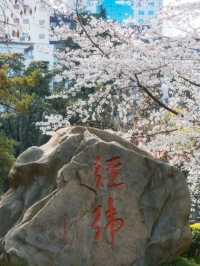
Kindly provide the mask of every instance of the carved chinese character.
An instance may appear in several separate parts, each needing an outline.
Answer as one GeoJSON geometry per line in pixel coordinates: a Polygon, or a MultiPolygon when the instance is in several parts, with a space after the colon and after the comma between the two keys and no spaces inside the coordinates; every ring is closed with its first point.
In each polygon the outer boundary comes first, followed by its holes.
{"type": "Polygon", "coordinates": [[[97,156],[95,162],[94,172],[96,179],[96,187],[97,191],[102,185],[102,181],[101,170],[101,157],[99,156],[97,156]]]}
{"type": "Polygon", "coordinates": [[[95,215],[94,221],[91,226],[96,232],[95,233],[95,240],[100,240],[101,234],[101,223],[100,225],[101,221],[100,222],[101,214],[101,206],[99,206],[95,208],[94,213],[94,217],[95,215]]]}
{"type": "Polygon", "coordinates": [[[119,176],[119,170],[121,166],[120,158],[119,156],[115,156],[108,160],[107,161],[107,169],[109,176],[109,180],[108,187],[113,188],[122,189],[126,187],[126,184],[122,183],[117,183],[116,180],[119,176]]]}
{"type": "Polygon", "coordinates": [[[108,202],[108,210],[106,212],[107,221],[106,229],[110,230],[110,234],[111,238],[112,246],[114,249],[115,241],[115,235],[118,231],[122,229],[124,225],[124,220],[120,218],[116,218],[116,208],[114,206],[113,198],[111,197],[109,197],[108,202]]]}
{"type": "MultiPolygon", "coordinates": [[[[118,231],[122,229],[124,225],[124,220],[121,218],[116,218],[116,209],[114,206],[113,198],[111,197],[109,197],[108,202],[108,208],[106,212],[107,223],[105,227],[106,230],[109,230],[111,239],[112,246],[114,249],[115,243],[115,235],[118,231]]],[[[101,212],[102,206],[99,205],[94,211],[94,221],[91,226],[95,231],[95,240],[100,240],[101,236],[101,212]]]]}

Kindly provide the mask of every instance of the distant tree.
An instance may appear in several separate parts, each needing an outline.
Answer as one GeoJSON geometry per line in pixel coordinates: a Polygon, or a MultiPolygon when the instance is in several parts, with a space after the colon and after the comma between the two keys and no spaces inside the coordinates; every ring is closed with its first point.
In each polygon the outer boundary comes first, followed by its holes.
{"type": "Polygon", "coordinates": [[[17,155],[23,151],[28,147],[33,145],[37,145],[41,143],[43,138],[35,123],[43,117],[44,113],[48,111],[49,104],[44,100],[50,93],[50,83],[52,78],[52,74],[48,69],[48,63],[44,62],[32,62],[26,69],[23,64],[23,57],[20,55],[2,55],[0,58],[0,75],[2,72],[2,79],[0,79],[0,94],[1,98],[0,105],[2,105],[0,118],[1,124],[0,129],[10,138],[16,141],[15,151],[15,155],[17,155]],[[5,62],[5,64],[1,65],[1,62],[5,62]]]}
{"type": "Polygon", "coordinates": [[[13,154],[14,152],[14,141],[13,141],[9,139],[2,133],[0,133],[0,193],[5,190],[8,186],[7,177],[7,175],[11,166],[15,159],[13,154]]]}
{"type": "Polygon", "coordinates": [[[48,63],[44,62],[33,62],[27,67],[24,66],[24,59],[22,55],[14,54],[9,54],[7,55],[0,55],[0,163],[0,180],[0,184],[4,185],[5,178],[14,159],[14,157],[18,155],[30,146],[38,145],[46,141],[49,138],[43,136],[36,125],[37,121],[42,119],[44,114],[50,110],[50,105],[45,99],[45,97],[50,95],[50,85],[53,74],[48,68],[48,63]]]}
{"type": "Polygon", "coordinates": [[[30,91],[37,87],[39,83],[38,79],[40,75],[37,69],[28,74],[25,73],[25,68],[23,64],[23,56],[15,54],[3,55],[1,53],[0,58],[0,105],[4,108],[1,108],[0,113],[14,112],[15,113],[26,112],[31,104],[33,95],[31,95],[30,91]]]}

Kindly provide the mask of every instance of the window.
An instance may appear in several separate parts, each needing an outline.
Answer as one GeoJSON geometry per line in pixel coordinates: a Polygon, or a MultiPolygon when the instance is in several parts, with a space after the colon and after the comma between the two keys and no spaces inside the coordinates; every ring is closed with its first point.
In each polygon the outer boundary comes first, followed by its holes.
{"type": "Polygon", "coordinates": [[[151,7],[154,7],[155,5],[155,3],[154,2],[150,2],[147,4],[151,7]]]}
{"type": "Polygon", "coordinates": [[[39,39],[45,39],[45,34],[39,34],[39,39]]]}
{"type": "Polygon", "coordinates": [[[24,31],[21,35],[20,40],[23,41],[28,41],[29,38],[29,34],[25,32],[24,31]]]}
{"type": "Polygon", "coordinates": [[[144,24],[144,19],[139,19],[139,24],[144,24]]]}
{"type": "Polygon", "coordinates": [[[142,1],[139,1],[138,4],[139,7],[142,7],[143,3],[142,1]]]}
{"type": "Polygon", "coordinates": [[[33,58],[33,52],[32,51],[28,51],[25,55],[26,58],[30,60],[34,59],[33,58]]]}
{"type": "Polygon", "coordinates": [[[12,37],[15,37],[19,38],[19,34],[20,36],[19,31],[20,30],[15,31],[14,29],[12,32],[12,37]]]}
{"type": "Polygon", "coordinates": [[[42,10],[46,9],[46,5],[45,2],[41,1],[40,4],[40,9],[44,9],[42,10]]]}
{"type": "Polygon", "coordinates": [[[154,10],[149,10],[148,13],[149,16],[153,16],[154,14],[154,10]]]}
{"type": "Polygon", "coordinates": [[[15,18],[14,21],[15,24],[19,24],[20,20],[19,22],[19,18],[15,18]]]}
{"type": "Polygon", "coordinates": [[[23,23],[25,24],[29,24],[29,19],[23,19],[23,23]]]}
{"type": "Polygon", "coordinates": [[[139,10],[139,16],[144,16],[145,13],[144,10],[139,10]]]}
{"type": "Polygon", "coordinates": [[[44,26],[45,24],[45,20],[39,20],[39,24],[40,26],[44,26]]]}
{"type": "Polygon", "coordinates": [[[18,10],[20,8],[18,4],[16,4],[15,3],[14,8],[18,10]]]}

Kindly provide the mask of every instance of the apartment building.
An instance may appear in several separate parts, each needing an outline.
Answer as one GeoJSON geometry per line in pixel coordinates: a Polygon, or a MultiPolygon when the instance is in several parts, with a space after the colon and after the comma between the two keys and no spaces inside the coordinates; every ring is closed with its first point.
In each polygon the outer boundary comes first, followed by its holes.
{"type": "Polygon", "coordinates": [[[134,20],[138,23],[137,24],[143,25],[147,25],[151,23],[152,18],[154,18],[158,13],[162,7],[163,5],[163,0],[135,0],[132,2],[133,16],[134,20]]]}
{"type": "Polygon", "coordinates": [[[147,25],[151,24],[151,22],[152,18],[156,17],[156,16],[163,5],[163,0],[101,0],[99,4],[100,4],[105,8],[106,14],[108,19],[116,21],[121,22],[131,21],[138,25],[147,25]]]}
{"type": "Polygon", "coordinates": [[[27,64],[32,61],[40,60],[49,62],[51,66],[53,63],[53,47],[50,43],[49,37],[50,23],[50,8],[46,2],[42,0],[0,0],[0,21],[2,29],[0,33],[0,53],[4,53],[8,52],[15,53],[20,53],[24,54],[27,64]]]}

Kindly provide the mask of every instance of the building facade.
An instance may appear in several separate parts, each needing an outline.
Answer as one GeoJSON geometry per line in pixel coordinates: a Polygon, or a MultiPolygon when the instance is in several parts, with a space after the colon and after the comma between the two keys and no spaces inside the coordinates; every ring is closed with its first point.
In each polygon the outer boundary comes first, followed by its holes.
{"type": "Polygon", "coordinates": [[[98,8],[99,6],[102,2],[102,0],[83,0],[83,3],[87,11],[93,13],[91,14],[96,14],[98,12],[98,8]]]}
{"type": "Polygon", "coordinates": [[[147,25],[151,24],[152,17],[153,18],[157,16],[163,5],[163,0],[135,0],[132,2],[133,16],[133,17],[136,23],[142,25],[147,25]]]}
{"type": "MultiPolygon", "coordinates": [[[[24,55],[27,66],[32,61],[48,61],[53,68],[54,58],[54,52],[55,44],[51,43],[52,37],[50,34],[50,27],[54,25],[59,26],[59,21],[56,20],[56,16],[52,16],[51,8],[46,0],[0,0],[0,53],[20,53],[24,55]]],[[[79,0],[79,6],[93,14],[98,13],[100,5],[105,9],[108,18],[121,22],[129,19],[136,24],[143,25],[149,25],[151,19],[157,15],[163,4],[161,0],[79,0]]],[[[71,0],[71,4],[75,4],[76,0],[71,0]]],[[[70,17],[64,18],[70,21],[70,17]]],[[[69,1],[67,0],[66,4],[69,5],[69,1]]],[[[64,23],[69,23],[68,21],[64,21],[64,23]]]]}
{"type": "Polygon", "coordinates": [[[26,63],[33,61],[48,61],[52,66],[53,62],[53,48],[50,44],[50,36],[49,32],[50,28],[50,7],[42,0],[0,0],[0,7],[5,6],[0,11],[0,20],[2,29],[0,35],[0,52],[4,53],[9,52],[22,53],[25,57],[26,63]]]}
{"type": "Polygon", "coordinates": [[[101,5],[105,8],[106,14],[108,19],[113,20],[119,22],[131,22],[137,25],[150,25],[151,23],[152,18],[156,17],[156,16],[162,7],[163,5],[163,0],[102,0],[97,4],[101,5]]]}

